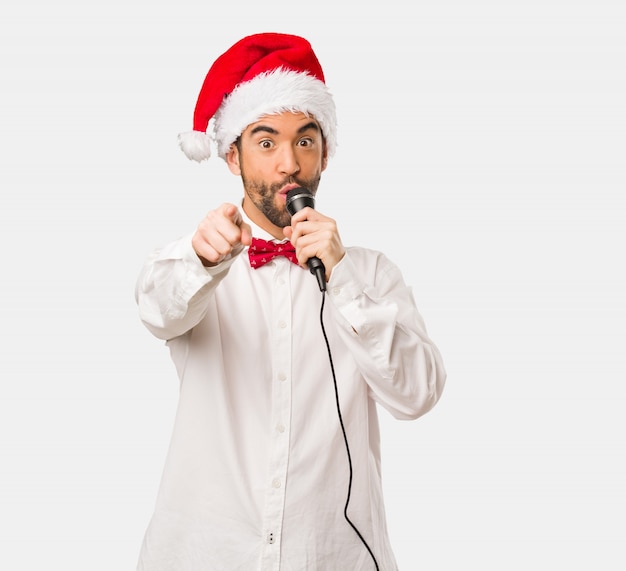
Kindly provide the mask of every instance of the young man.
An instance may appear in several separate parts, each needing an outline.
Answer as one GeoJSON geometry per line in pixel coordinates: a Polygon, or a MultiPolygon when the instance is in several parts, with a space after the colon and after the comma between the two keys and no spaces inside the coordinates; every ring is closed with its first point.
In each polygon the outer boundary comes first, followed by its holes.
{"type": "Polygon", "coordinates": [[[242,205],[224,203],[208,213],[193,233],[152,253],[137,282],[136,296],[142,321],[155,336],[167,342],[180,379],[180,398],[172,438],[153,517],[146,532],[138,562],[139,571],[296,571],[393,570],[397,568],[387,532],[382,490],[378,422],[379,405],[398,419],[415,419],[430,410],[439,399],[446,377],[439,352],[427,335],[424,323],[398,268],[379,252],[343,245],[335,220],[314,209],[312,200],[336,143],[335,108],[320,65],[308,41],[297,36],[271,33],[245,37],[219,57],[208,72],[198,98],[194,116],[194,131],[180,135],[182,149],[191,159],[205,160],[211,153],[210,123],[219,155],[244,184],[242,205]],[[306,205],[287,209],[289,190],[307,197],[306,205]],[[307,263],[316,259],[323,264],[321,283],[312,276],[307,263]],[[278,244],[278,253],[264,250],[278,244]]]}

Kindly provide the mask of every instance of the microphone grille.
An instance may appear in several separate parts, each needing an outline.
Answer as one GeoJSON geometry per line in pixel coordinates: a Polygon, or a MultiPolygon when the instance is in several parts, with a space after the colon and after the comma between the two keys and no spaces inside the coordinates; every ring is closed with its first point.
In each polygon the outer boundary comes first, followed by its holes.
{"type": "Polygon", "coordinates": [[[292,215],[307,206],[314,208],[315,206],[315,199],[312,193],[305,188],[298,187],[290,190],[286,196],[286,205],[288,212],[292,215]]]}

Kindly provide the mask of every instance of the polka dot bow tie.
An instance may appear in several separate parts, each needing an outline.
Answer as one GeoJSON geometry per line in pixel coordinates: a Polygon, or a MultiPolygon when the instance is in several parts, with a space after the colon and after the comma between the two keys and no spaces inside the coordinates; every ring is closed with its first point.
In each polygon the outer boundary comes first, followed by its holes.
{"type": "Polygon", "coordinates": [[[289,242],[278,243],[257,238],[252,238],[252,242],[248,250],[249,261],[252,268],[257,269],[269,262],[277,256],[284,256],[296,265],[299,265],[296,256],[294,246],[289,242]]]}

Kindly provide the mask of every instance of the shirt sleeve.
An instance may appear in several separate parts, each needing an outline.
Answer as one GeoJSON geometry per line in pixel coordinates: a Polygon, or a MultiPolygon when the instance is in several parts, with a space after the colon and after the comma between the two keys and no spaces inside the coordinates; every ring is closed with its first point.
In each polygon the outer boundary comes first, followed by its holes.
{"type": "Polygon", "coordinates": [[[430,410],[439,399],[445,384],[446,374],[440,352],[428,336],[424,321],[416,306],[411,289],[407,287],[397,266],[381,253],[363,249],[348,249],[340,263],[334,267],[328,286],[328,291],[343,340],[356,361],[362,375],[369,387],[371,397],[397,418],[409,420],[417,418],[430,410]]]}
{"type": "Polygon", "coordinates": [[[203,265],[193,249],[190,234],[152,253],[148,258],[138,278],[135,289],[135,298],[138,306],[140,319],[153,335],[161,339],[168,340],[184,334],[200,322],[207,310],[209,300],[216,287],[227,274],[230,267],[240,251],[235,252],[218,265],[209,268],[203,265]]]}

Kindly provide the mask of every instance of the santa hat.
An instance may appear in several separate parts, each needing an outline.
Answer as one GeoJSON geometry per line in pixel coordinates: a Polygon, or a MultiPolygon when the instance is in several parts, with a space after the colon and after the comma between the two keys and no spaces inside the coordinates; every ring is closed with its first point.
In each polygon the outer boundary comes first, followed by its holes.
{"type": "Polygon", "coordinates": [[[247,127],[265,115],[286,112],[301,112],[312,115],[319,124],[325,139],[329,156],[334,153],[336,145],[336,118],[334,101],[326,86],[321,66],[307,39],[292,35],[276,33],[262,33],[245,37],[236,43],[216,60],[206,76],[198,97],[193,118],[193,130],[179,134],[179,143],[187,157],[199,162],[209,158],[211,154],[211,140],[215,140],[219,157],[224,159],[230,147],[247,127]],[[213,131],[212,135],[207,132],[211,123],[213,131]]]}

